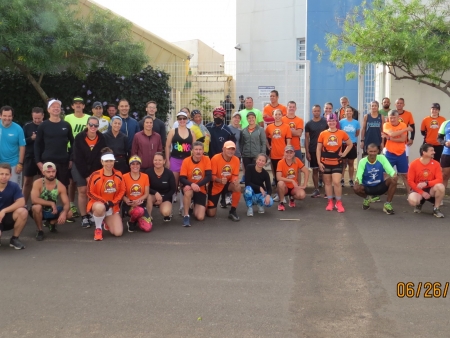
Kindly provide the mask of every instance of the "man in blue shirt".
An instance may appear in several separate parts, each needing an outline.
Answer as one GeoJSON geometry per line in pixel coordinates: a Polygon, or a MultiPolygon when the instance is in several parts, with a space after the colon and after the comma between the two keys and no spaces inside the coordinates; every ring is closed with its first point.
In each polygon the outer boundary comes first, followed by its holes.
{"type": "Polygon", "coordinates": [[[12,168],[11,181],[17,183],[21,188],[22,184],[22,174],[26,143],[23,130],[18,124],[12,121],[14,116],[13,108],[9,106],[2,106],[0,110],[1,125],[0,126],[0,163],[8,163],[12,168]]]}
{"type": "Polygon", "coordinates": [[[120,99],[118,106],[119,112],[119,116],[121,117],[123,122],[120,131],[126,135],[128,139],[128,148],[129,152],[131,152],[133,140],[136,133],[140,132],[139,124],[137,120],[129,116],[130,107],[129,102],[125,99],[120,99]]]}

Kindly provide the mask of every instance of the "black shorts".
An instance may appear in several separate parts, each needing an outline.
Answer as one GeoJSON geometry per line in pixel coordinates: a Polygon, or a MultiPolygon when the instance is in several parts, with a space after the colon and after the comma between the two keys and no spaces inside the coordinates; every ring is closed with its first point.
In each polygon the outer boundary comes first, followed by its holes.
{"type": "Polygon", "coordinates": [[[1,223],[2,225],[2,231],[8,231],[14,229],[14,226],[15,222],[13,218],[13,212],[9,213],[6,213],[1,223]]]}
{"type": "Polygon", "coordinates": [[[450,155],[448,155],[442,154],[441,156],[440,163],[442,168],[446,168],[450,167],[450,155]]]}
{"type": "Polygon", "coordinates": [[[319,166],[317,161],[316,152],[309,152],[311,159],[309,162],[309,167],[313,169],[318,168],[319,166]]]}
{"type": "Polygon", "coordinates": [[[194,205],[200,205],[206,207],[207,199],[207,195],[204,193],[200,191],[198,192],[194,192],[193,194],[193,198],[192,198],[194,205]]]}
{"type": "MultiPolygon", "coordinates": [[[[168,201],[172,202],[172,200],[173,196],[171,194],[170,196],[166,194],[167,195],[164,195],[160,193],[162,197],[162,201],[161,203],[168,201]]],[[[156,195],[152,195],[150,196],[154,196],[156,195]]]]}
{"type": "MultiPolygon", "coordinates": [[[[353,160],[357,158],[357,144],[355,143],[353,143],[353,145],[349,153],[344,157],[343,157],[344,159],[353,160]]],[[[347,146],[348,145],[344,144],[343,149],[342,151],[344,152],[347,146]]]]}
{"type": "MultiPolygon", "coordinates": [[[[70,170],[68,167],[69,163],[56,163],[54,162],[57,171],[56,174],[56,178],[63,184],[68,188],[70,181],[70,170]]],[[[48,161],[46,161],[41,162],[44,163],[48,161]]]]}
{"type": "Polygon", "coordinates": [[[338,173],[342,174],[343,168],[342,162],[341,164],[335,165],[330,165],[324,164],[325,168],[323,174],[333,174],[338,173]]]}
{"type": "Polygon", "coordinates": [[[435,152],[434,156],[434,160],[438,161],[439,162],[441,158],[443,150],[444,145],[433,145],[434,150],[435,152]]]}
{"type": "Polygon", "coordinates": [[[223,188],[218,194],[214,195],[211,194],[213,185],[212,183],[209,184],[208,197],[208,208],[214,209],[218,207],[217,206],[220,197],[223,192],[228,192],[229,190],[229,186],[230,182],[227,182],[224,186],[223,188]]]}
{"type": "Polygon", "coordinates": [[[375,186],[364,186],[364,190],[367,195],[375,196],[379,196],[382,195],[388,191],[388,187],[385,182],[384,180],[383,182],[382,182],[375,186]]]}
{"type": "MultiPolygon", "coordinates": [[[[428,199],[422,199],[421,204],[424,204],[426,201],[432,203],[434,206],[435,202],[435,197],[431,197],[428,199]]],[[[430,194],[431,188],[423,188],[425,189],[421,189],[425,192],[429,194],[430,194]]],[[[413,192],[415,191],[410,191],[413,192]]]]}
{"type": "Polygon", "coordinates": [[[37,165],[34,158],[28,157],[24,158],[23,174],[26,177],[33,177],[37,175],[42,175],[42,174],[37,165]]]}

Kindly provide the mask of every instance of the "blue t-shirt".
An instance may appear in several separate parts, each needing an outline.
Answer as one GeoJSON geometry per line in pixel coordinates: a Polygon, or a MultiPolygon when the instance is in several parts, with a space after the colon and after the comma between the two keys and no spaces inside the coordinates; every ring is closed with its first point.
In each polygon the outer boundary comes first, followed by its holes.
{"type": "Polygon", "coordinates": [[[0,192],[0,210],[2,210],[10,206],[18,199],[24,197],[22,191],[17,183],[9,181],[8,182],[4,190],[0,192]]]}
{"type": "Polygon", "coordinates": [[[342,119],[338,122],[340,122],[340,129],[346,132],[349,136],[352,143],[357,143],[357,138],[356,133],[360,128],[360,122],[354,119],[351,121],[346,120],[348,119],[342,119]]]}
{"type": "Polygon", "coordinates": [[[356,175],[357,180],[361,184],[365,186],[376,186],[384,181],[384,174],[385,172],[392,177],[395,175],[395,171],[390,164],[384,155],[377,155],[376,160],[374,163],[369,162],[368,157],[364,157],[358,164],[358,167],[356,175]]]}
{"type": "Polygon", "coordinates": [[[12,122],[10,126],[6,128],[0,122],[0,163],[8,163],[13,167],[17,165],[19,161],[19,147],[26,145],[23,129],[16,123],[12,122]]]}

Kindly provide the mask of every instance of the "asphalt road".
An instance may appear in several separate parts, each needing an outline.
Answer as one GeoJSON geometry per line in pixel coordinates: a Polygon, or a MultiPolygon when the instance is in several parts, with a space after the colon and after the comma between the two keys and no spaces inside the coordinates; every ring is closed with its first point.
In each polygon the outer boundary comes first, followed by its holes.
{"type": "Polygon", "coordinates": [[[343,214],[325,211],[326,200],[309,198],[284,212],[278,212],[274,206],[263,215],[257,214],[252,218],[246,217],[243,200],[238,209],[241,221],[235,223],[227,219],[227,210],[220,209],[216,218],[200,222],[192,221],[192,228],[182,228],[182,218],[176,215],[171,223],[162,223],[162,218],[154,210],[155,224],[152,233],[126,233],[119,239],[106,234],[103,242],[93,242],[93,229],[81,229],[78,223],[60,226],[58,235],[46,232],[46,240],[36,243],[34,224],[30,220],[20,239],[26,246],[25,250],[14,250],[8,246],[10,233],[4,233],[0,250],[0,337],[309,337],[450,337],[450,294],[445,298],[425,298],[423,288],[418,298],[397,297],[397,282],[408,282],[450,282],[450,225],[450,206],[441,207],[448,218],[440,219],[431,216],[431,205],[425,204],[422,214],[414,214],[403,196],[396,196],[394,202],[395,216],[382,213],[382,203],[374,203],[370,210],[362,211],[360,199],[347,190],[343,201],[347,211],[343,214]],[[279,219],[300,219],[285,222],[279,219]]]}

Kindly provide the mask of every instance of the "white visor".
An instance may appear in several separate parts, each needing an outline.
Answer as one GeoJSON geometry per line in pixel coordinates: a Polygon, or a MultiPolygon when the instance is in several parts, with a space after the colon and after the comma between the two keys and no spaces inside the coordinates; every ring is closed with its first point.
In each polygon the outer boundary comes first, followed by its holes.
{"type": "Polygon", "coordinates": [[[115,161],[115,158],[113,154],[105,154],[101,156],[101,160],[104,161],[111,160],[115,161]]]}

